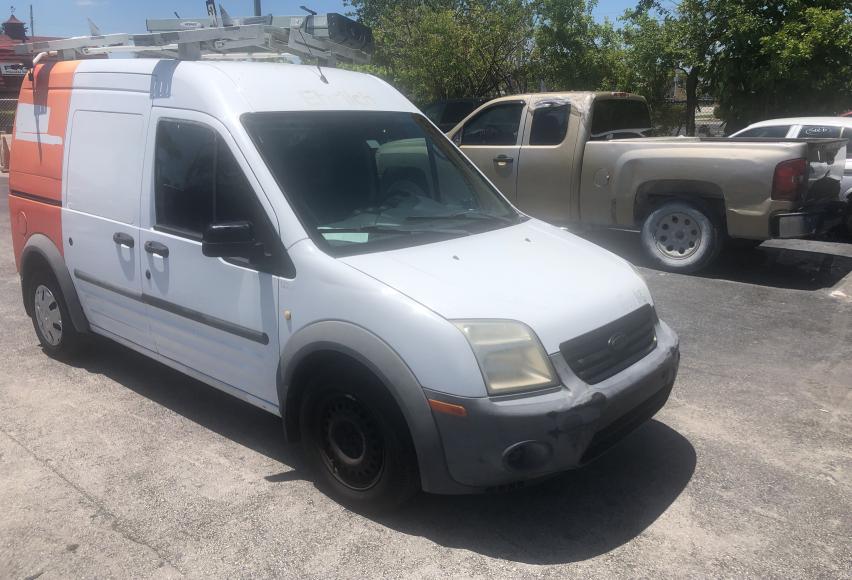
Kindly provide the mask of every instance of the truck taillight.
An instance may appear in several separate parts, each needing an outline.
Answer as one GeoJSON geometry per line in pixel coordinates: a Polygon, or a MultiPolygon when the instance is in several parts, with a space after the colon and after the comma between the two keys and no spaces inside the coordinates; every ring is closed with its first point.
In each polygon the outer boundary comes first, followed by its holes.
{"type": "Polygon", "coordinates": [[[801,158],[781,162],[775,167],[771,197],[773,200],[790,201],[795,201],[799,200],[804,192],[807,176],[808,163],[806,159],[801,158]]]}

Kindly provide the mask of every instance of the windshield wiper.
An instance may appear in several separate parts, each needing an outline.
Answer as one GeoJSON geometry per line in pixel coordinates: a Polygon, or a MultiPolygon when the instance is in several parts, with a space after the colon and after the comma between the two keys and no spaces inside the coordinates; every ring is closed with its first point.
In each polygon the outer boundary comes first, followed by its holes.
{"type": "Polygon", "coordinates": [[[483,220],[494,220],[509,223],[514,223],[515,220],[509,217],[483,213],[472,211],[465,211],[452,214],[446,214],[427,216],[410,216],[406,218],[406,221],[429,221],[447,219],[460,219],[483,220]]]}
{"type": "Polygon", "coordinates": [[[449,235],[470,235],[470,232],[454,229],[437,229],[433,228],[425,229],[402,229],[384,226],[368,225],[357,227],[343,227],[339,228],[335,227],[322,227],[318,228],[319,234],[332,233],[369,233],[392,234],[403,234],[408,235],[426,233],[433,233],[449,235]]]}

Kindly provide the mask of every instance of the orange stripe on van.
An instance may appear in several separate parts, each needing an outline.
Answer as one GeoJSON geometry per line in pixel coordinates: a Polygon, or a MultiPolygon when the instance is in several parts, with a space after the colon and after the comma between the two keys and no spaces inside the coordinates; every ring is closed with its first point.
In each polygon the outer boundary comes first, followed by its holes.
{"type": "Polygon", "coordinates": [[[14,129],[10,162],[9,187],[11,193],[17,192],[49,201],[44,203],[10,195],[9,204],[16,264],[20,267],[20,254],[29,236],[38,232],[51,239],[61,254],[63,250],[60,208],[50,202],[61,203],[62,167],[73,79],[79,61],[41,63],[35,67],[32,82],[27,75],[22,83],[14,129]]]}

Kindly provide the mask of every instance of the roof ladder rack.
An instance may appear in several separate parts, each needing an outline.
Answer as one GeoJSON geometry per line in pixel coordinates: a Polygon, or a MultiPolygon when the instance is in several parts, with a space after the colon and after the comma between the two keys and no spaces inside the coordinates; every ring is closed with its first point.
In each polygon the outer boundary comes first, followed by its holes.
{"type": "MultiPolygon", "coordinates": [[[[175,58],[183,60],[197,60],[208,56],[246,53],[250,56],[255,53],[292,53],[299,56],[315,58],[322,64],[332,66],[341,61],[357,64],[369,64],[372,51],[372,36],[369,28],[337,14],[302,17],[289,17],[276,26],[271,16],[253,19],[251,24],[196,28],[185,30],[169,30],[139,34],[112,34],[25,43],[14,47],[17,55],[36,55],[35,62],[47,56],[61,60],[74,60],[97,54],[131,53],[141,57],[175,58]],[[314,18],[327,18],[327,28],[321,28],[315,24],[314,18]]],[[[170,21],[157,21],[161,27],[170,21]]]]}

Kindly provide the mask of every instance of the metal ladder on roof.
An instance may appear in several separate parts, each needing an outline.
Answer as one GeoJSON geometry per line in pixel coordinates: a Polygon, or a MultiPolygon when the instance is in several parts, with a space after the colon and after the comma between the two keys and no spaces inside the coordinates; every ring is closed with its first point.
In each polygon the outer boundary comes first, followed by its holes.
{"type": "Polygon", "coordinates": [[[240,25],[202,27],[185,30],[170,30],[140,34],[111,34],[75,37],[65,39],[25,43],[15,46],[15,53],[21,55],[35,55],[34,64],[46,57],[61,60],[74,60],[100,54],[130,53],[140,57],[170,58],[189,60],[239,54],[276,54],[289,53],[313,59],[325,66],[334,66],[340,61],[356,64],[369,64],[372,51],[372,38],[369,28],[338,14],[333,15],[338,24],[343,20],[349,23],[346,27],[337,26],[335,30],[355,31],[350,39],[344,34],[329,35],[329,28],[318,27],[330,14],[301,17],[285,17],[285,21],[273,22],[283,17],[259,17],[264,22],[240,25]],[[316,32],[326,31],[324,35],[316,32]]]}

